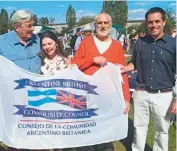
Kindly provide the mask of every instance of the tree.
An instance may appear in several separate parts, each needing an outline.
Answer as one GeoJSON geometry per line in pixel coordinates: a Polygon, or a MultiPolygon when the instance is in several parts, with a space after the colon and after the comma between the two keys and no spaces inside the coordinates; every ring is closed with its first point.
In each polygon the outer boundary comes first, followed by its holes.
{"type": "Polygon", "coordinates": [[[49,21],[47,17],[41,17],[39,20],[39,24],[42,25],[48,25],[49,23],[49,21]]]}
{"type": "Polygon", "coordinates": [[[108,13],[111,17],[115,17],[113,15],[113,11],[112,10],[114,9],[113,2],[111,1],[104,1],[103,4],[101,13],[102,12],[108,13]]]}
{"type": "Polygon", "coordinates": [[[77,23],[78,27],[79,26],[93,22],[95,19],[95,17],[93,16],[85,16],[81,17],[79,21],[77,23]]]}
{"type": "MultiPolygon", "coordinates": [[[[166,24],[164,30],[166,33],[170,33],[170,30],[175,28],[176,27],[175,14],[172,10],[171,8],[169,9],[164,10],[166,11],[166,24]]],[[[148,30],[146,26],[146,21],[145,21],[138,26],[132,27],[134,26],[132,26],[127,29],[129,34],[130,31],[131,32],[132,29],[134,29],[139,33],[148,33],[148,30]]]]}
{"type": "Polygon", "coordinates": [[[47,17],[44,18],[45,25],[48,25],[49,23],[49,21],[47,17]]]}
{"type": "Polygon", "coordinates": [[[135,30],[139,33],[144,33],[148,34],[148,30],[146,26],[146,21],[145,21],[142,23],[138,26],[137,25],[137,30],[135,30]]]}
{"type": "Polygon", "coordinates": [[[37,24],[38,23],[38,19],[36,15],[35,14],[33,18],[34,20],[34,24],[37,24]]]}
{"type": "Polygon", "coordinates": [[[13,11],[10,15],[10,20],[11,18],[16,11],[14,9],[13,11]]]}
{"type": "Polygon", "coordinates": [[[46,24],[45,23],[45,21],[44,17],[41,17],[39,20],[39,24],[42,25],[46,24]]]}
{"type": "Polygon", "coordinates": [[[14,9],[13,11],[10,15],[10,18],[8,24],[8,29],[11,30],[9,31],[14,30],[14,28],[11,21],[10,20],[15,12],[16,12],[14,9]]]}
{"type": "Polygon", "coordinates": [[[166,11],[166,19],[165,32],[169,33],[172,28],[173,30],[176,26],[176,20],[175,22],[176,17],[174,12],[173,12],[172,8],[164,10],[166,11]]]}
{"type": "Polygon", "coordinates": [[[130,25],[127,29],[127,32],[128,34],[132,32],[132,30],[138,31],[136,30],[138,30],[138,26],[134,25],[131,26],[130,25]]]}
{"type": "Polygon", "coordinates": [[[60,34],[60,35],[64,36],[63,35],[69,31],[68,27],[62,27],[60,34]]]}
{"type": "Polygon", "coordinates": [[[68,26],[68,29],[73,29],[71,28],[75,27],[76,21],[76,16],[74,8],[72,8],[72,5],[69,5],[69,6],[66,13],[66,22],[68,26]]]}
{"type": "Polygon", "coordinates": [[[5,9],[1,9],[0,20],[0,34],[3,34],[8,32],[8,23],[9,19],[8,18],[8,14],[6,10],[5,9]]]}
{"type": "Polygon", "coordinates": [[[128,15],[128,6],[126,1],[125,0],[123,1],[119,1],[114,0],[110,1],[104,1],[103,3],[102,12],[106,12],[106,13],[110,14],[111,18],[112,16],[112,21],[113,23],[118,25],[121,26],[125,27],[126,23],[127,23],[128,15]]]}
{"type": "Polygon", "coordinates": [[[128,16],[128,9],[127,2],[125,1],[117,1],[115,7],[115,12],[114,16],[115,14],[114,23],[119,25],[123,27],[125,27],[125,26],[127,22],[128,16]]]}
{"type": "Polygon", "coordinates": [[[51,27],[53,23],[54,25],[55,18],[51,17],[49,20],[50,22],[51,27]]]}

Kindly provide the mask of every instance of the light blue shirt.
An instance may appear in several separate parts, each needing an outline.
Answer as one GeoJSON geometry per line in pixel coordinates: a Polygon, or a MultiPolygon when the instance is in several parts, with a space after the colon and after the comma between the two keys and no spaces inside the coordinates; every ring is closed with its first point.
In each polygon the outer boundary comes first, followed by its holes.
{"type": "Polygon", "coordinates": [[[0,36],[0,55],[10,60],[20,67],[27,71],[35,73],[39,73],[41,65],[41,60],[39,56],[37,55],[40,51],[40,40],[38,36],[34,35],[33,35],[31,39],[27,44],[26,46],[20,42],[19,38],[16,32],[15,31],[11,31],[13,32],[10,32],[0,36]]]}

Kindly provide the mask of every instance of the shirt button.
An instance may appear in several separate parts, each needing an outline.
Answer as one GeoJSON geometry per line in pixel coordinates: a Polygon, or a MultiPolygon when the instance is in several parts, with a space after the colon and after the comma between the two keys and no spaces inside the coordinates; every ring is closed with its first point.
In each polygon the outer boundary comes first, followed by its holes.
{"type": "Polygon", "coordinates": [[[30,67],[29,70],[31,69],[30,67]]]}
{"type": "Polygon", "coordinates": [[[153,71],[153,69],[150,70],[153,71]]]}
{"type": "Polygon", "coordinates": [[[154,60],[151,61],[154,62],[154,60]]]}
{"type": "Polygon", "coordinates": [[[151,80],[153,79],[152,77],[151,80]]]}
{"type": "Polygon", "coordinates": [[[150,88],[152,89],[152,85],[150,88]]]}
{"type": "Polygon", "coordinates": [[[156,44],[155,41],[154,44],[156,44]]]}
{"type": "Polygon", "coordinates": [[[153,53],[155,52],[154,50],[153,53]]]}

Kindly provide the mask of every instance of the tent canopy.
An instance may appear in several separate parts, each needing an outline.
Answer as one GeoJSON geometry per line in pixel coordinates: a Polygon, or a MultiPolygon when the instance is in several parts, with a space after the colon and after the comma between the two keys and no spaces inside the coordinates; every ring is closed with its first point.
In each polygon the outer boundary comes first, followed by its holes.
{"type": "Polygon", "coordinates": [[[112,27],[119,31],[122,30],[127,30],[123,27],[115,24],[113,24],[112,27]]]}
{"type": "Polygon", "coordinates": [[[55,30],[55,28],[50,27],[42,25],[37,24],[33,27],[35,28],[34,32],[35,34],[40,33],[42,33],[48,30],[55,30]]]}

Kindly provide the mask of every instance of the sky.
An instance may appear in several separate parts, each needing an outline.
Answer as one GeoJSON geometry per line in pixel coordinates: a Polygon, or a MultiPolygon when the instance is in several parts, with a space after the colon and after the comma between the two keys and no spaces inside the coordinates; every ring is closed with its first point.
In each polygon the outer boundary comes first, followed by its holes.
{"type": "MultiPolygon", "coordinates": [[[[91,16],[95,16],[99,14],[102,8],[103,2],[104,1],[97,1],[95,0],[89,1],[41,1],[2,1],[0,0],[0,9],[5,8],[8,12],[10,15],[13,10],[26,9],[31,11],[35,14],[36,14],[38,18],[45,17],[49,17],[47,18],[54,17],[55,19],[55,23],[65,23],[66,21],[66,12],[69,5],[71,5],[75,9],[76,15],[77,20],[78,20],[83,16],[87,16],[87,15],[91,16]]],[[[144,16],[147,10],[152,7],[160,7],[164,9],[172,8],[172,9],[176,14],[176,1],[172,0],[165,1],[153,0],[146,1],[142,0],[143,1],[137,1],[129,0],[127,1],[128,7],[128,20],[133,20],[144,19],[144,16]]]]}

